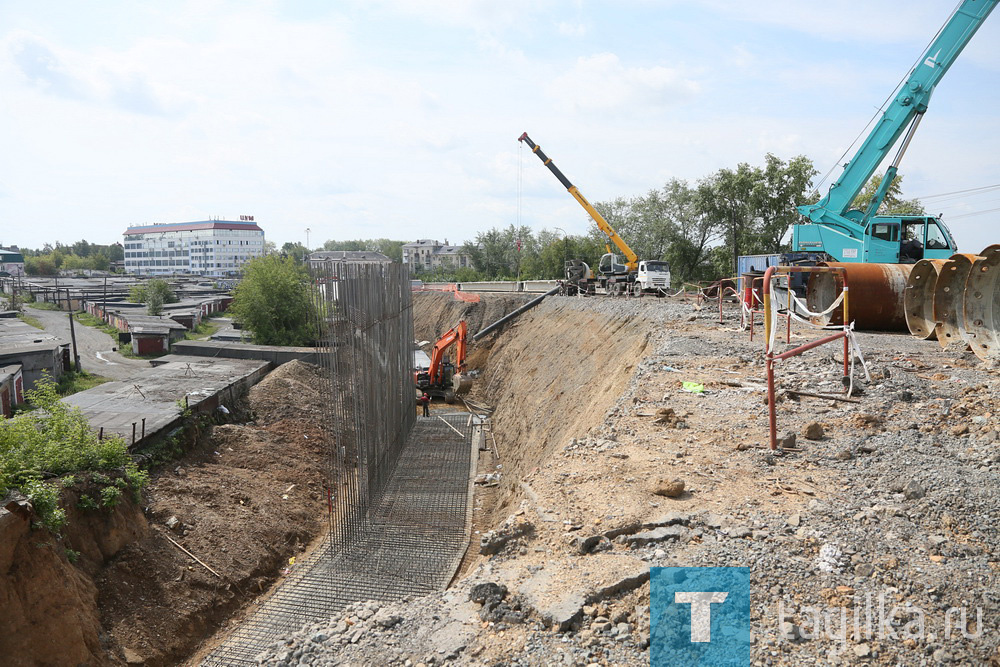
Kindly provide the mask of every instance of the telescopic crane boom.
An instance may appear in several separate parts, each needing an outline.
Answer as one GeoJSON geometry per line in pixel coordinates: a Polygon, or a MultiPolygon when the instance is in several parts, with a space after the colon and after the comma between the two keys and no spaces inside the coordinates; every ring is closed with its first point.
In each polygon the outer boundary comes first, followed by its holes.
{"type": "MultiPolygon", "coordinates": [[[[544,153],[539,146],[534,143],[525,132],[519,137],[519,141],[526,143],[531,149],[567,190],[588,213],[608,239],[622,254],[625,260],[625,265],[616,265],[612,260],[610,273],[618,273],[625,274],[637,271],[639,264],[638,256],[636,254],[603,217],[565,176],[544,153]]],[[[602,259],[601,270],[605,272],[605,263],[602,259]]],[[[609,255],[611,251],[609,245],[608,249],[609,255]]]]}
{"type": "Polygon", "coordinates": [[[878,122],[825,196],[818,203],[797,207],[808,223],[794,225],[792,245],[794,251],[823,251],[844,262],[879,262],[888,263],[911,262],[924,258],[947,258],[958,250],[950,233],[940,220],[930,216],[879,216],[875,215],[896,175],[898,166],[928,105],[933,90],[1000,0],[964,0],[946,22],[878,122]],[[905,131],[906,135],[871,204],[865,211],[853,209],[853,204],[859,193],[905,131]]]}

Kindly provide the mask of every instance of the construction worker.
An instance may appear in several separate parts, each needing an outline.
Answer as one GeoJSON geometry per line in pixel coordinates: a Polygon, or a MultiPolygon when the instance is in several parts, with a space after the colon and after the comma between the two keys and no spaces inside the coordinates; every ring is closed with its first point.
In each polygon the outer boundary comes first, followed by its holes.
{"type": "Polygon", "coordinates": [[[429,409],[430,397],[425,391],[420,400],[422,404],[424,417],[429,417],[430,413],[429,409]]]}

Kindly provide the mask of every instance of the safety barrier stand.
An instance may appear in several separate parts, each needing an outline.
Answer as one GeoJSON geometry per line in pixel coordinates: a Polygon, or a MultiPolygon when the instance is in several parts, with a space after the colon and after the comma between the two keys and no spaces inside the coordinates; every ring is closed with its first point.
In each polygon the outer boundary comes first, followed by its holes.
{"type": "MultiPolygon", "coordinates": [[[[814,267],[781,266],[768,268],[764,274],[762,288],[765,324],[765,343],[769,422],[770,450],[777,450],[776,397],[774,375],[774,362],[795,356],[824,344],[843,339],[844,379],[850,380],[849,360],[849,338],[852,332],[849,317],[849,292],[846,270],[842,267],[814,267]],[[773,329],[776,318],[771,297],[771,282],[775,273],[790,273],[793,272],[840,272],[843,286],[842,294],[831,308],[835,307],[842,298],[843,304],[843,323],[841,331],[807,343],[779,354],[774,353],[773,329]]],[[[789,289],[789,309],[786,314],[789,319],[789,337],[790,335],[791,301],[791,290],[789,289]]],[[[845,392],[850,392],[850,382],[845,382],[845,392]]]]}
{"type": "MultiPolygon", "coordinates": [[[[735,296],[736,296],[738,301],[740,298],[738,290],[734,287],[727,285],[726,283],[733,280],[733,284],[738,284],[738,279],[721,279],[717,282],[718,288],[717,292],[718,300],[719,322],[721,325],[724,321],[723,314],[723,303],[726,295],[730,293],[735,296]]],[[[742,325],[742,306],[741,308],[741,327],[742,325]]]]}

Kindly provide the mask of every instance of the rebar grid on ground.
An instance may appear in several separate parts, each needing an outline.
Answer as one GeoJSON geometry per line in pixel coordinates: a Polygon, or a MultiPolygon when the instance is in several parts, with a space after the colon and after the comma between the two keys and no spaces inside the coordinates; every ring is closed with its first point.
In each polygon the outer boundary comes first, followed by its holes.
{"type": "Polygon", "coordinates": [[[385,491],[356,540],[343,549],[329,541],[294,568],[268,599],[201,663],[205,666],[254,665],[256,656],[284,636],[311,622],[326,621],[354,601],[373,599],[389,603],[409,595],[421,595],[445,588],[456,572],[468,544],[472,497],[470,487],[476,461],[466,414],[419,418],[385,491]]]}

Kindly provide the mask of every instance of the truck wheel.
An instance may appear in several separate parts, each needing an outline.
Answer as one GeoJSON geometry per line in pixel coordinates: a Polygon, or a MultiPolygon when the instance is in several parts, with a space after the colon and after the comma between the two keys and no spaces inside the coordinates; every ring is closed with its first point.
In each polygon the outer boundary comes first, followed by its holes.
{"type": "Polygon", "coordinates": [[[632,289],[634,297],[641,297],[643,292],[641,283],[635,282],[632,289]]]}

